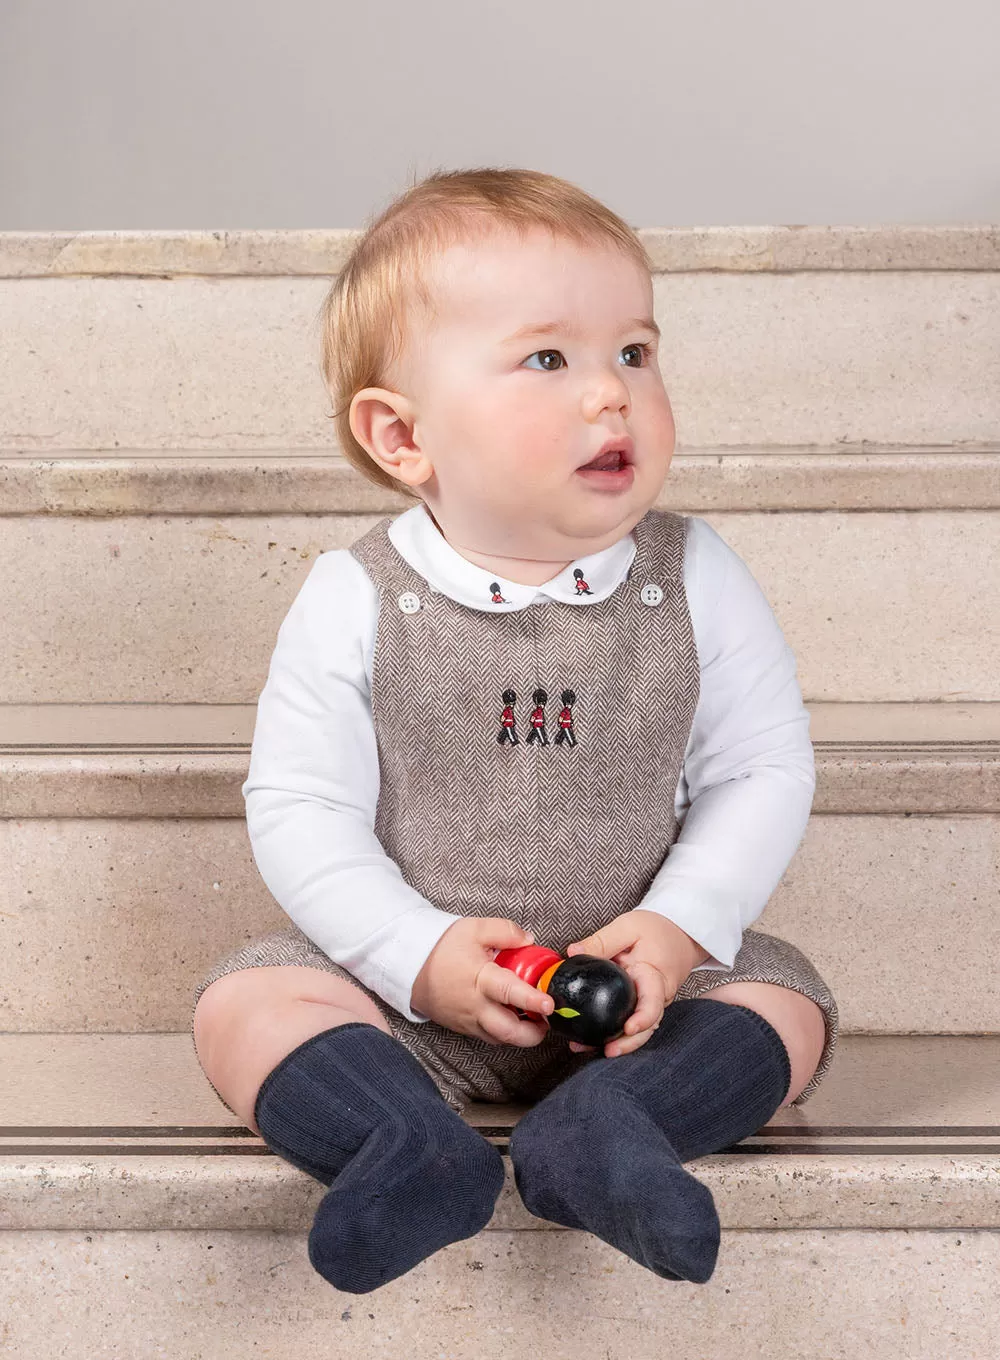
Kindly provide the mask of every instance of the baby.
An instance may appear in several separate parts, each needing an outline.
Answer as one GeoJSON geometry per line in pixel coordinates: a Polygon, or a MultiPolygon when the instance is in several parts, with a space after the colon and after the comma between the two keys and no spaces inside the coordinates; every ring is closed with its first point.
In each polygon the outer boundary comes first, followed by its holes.
{"type": "Polygon", "coordinates": [[[721,1230],[711,1192],[681,1164],[731,1146],[760,1129],[781,1105],[808,1100],[830,1065],[838,1031],[837,1004],[815,967],[793,944],[752,929],[803,837],[815,787],[813,754],[793,657],[750,570],[705,520],[653,508],[671,463],[676,431],[659,364],[650,262],[636,233],[610,210],[567,181],[524,169],[439,172],[410,188],[369,225],[331,289],[323,311],[323,364],[344,455],[364,477],[412,497],[413,507],[316,560],[282,623],[258,710],[245,796],[252,851],[265,883],[294,923],[219,961],[197,989],[191,1030],[200,1064],[221,1099],[279,1155],[328,1186],[309,1233],[309,1261],[337,1289],[363,1294],[393,1280],[446,1244],[474,1235],[489,1222],[505,1177],[501,1152],[461,1117],[469,1100],[529,1103],[509,1142],[516,1187],[531,1214],[594,1234],[665,1279],[706,1282],[715,1268],[721,1230]],[[566,1043],[546,1022],[553,1000],[494,961],[498,951],[528,943],[614,959],[632,976],[639,999],[623,1030],[600,1051],[566,1043]]]}

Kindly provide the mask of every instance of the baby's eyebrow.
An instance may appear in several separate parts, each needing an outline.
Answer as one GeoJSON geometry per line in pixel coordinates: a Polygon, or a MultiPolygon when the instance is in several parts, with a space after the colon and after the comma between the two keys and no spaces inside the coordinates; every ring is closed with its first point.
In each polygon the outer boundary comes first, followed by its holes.
{"type": "MultiPolygon", "coordinates": [[[[565,320],[540,323],[530,323],[520,328],[500,343],[507,344],[517,341],[558,333],[578,338],[580,333],[575,325],[565,320]]],[[[653,317],[637,317],[624,322],[618,334],[622,334],[637,329],[645,329],[660,337],[661,331],[653,317]]]]}

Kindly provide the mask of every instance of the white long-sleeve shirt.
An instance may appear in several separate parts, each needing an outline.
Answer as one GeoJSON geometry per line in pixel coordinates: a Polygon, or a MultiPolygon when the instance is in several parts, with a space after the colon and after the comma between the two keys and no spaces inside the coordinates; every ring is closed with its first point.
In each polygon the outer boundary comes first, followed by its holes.
{"type": "MultiPolygon", "coordinates": [[[[379,598],[375,584],[348,548],[322,552],[313,564],[279,629],[266,683],[259,696],[248,776],[242,787],[253,856],[267,888],[294,923],[330,957],[413,1022],[428,1019],[409,1005],[412,984],[434,946],[458,916],[437,907],[408,884],[373,832],[381,776],[369,694],[379,598]]],[[[765,596],[744,562],[704,519],[691,516],[684,565],[684,581],[700,667],[700,693],[674,801],[681,829],[639,906],[664,914],[711,954],[699,968],[731,970],[745,928],[761,914],[803,837],[815,789],[814,755],[794,660],[765,596]]],[[[422,503],[397,516],[388,530],[393,545],[431,587],[472,608],[497,613],[552,599],[583,608],[603,600],[620,584],[636,552],[631,533],[597,554],[578,559],[541,587],[512,582],[467,560],[446,541],[422,503]],[[576,594],[575,567],[581,567],[592,594],[576,594]],[[493,582],[498,581],[505,604],[492,603],[493,582]]]]}

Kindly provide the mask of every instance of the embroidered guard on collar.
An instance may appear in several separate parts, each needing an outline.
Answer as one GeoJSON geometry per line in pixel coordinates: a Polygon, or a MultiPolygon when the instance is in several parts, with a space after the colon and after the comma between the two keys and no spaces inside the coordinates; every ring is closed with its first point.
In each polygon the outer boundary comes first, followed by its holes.
{"type": "Polygon", "coordinates": [[[584,578],[584,574],[581,568],[577,568],[572,572],[575,579],[575,589],[577,595],[585,594],[593,594],[584,578]]]}
{"type": "Polygon", "coordinates": [[[492,593],[492,601],[494,604],[498,604],[507,602],[502,595],[499,583],[495,581],[490,584],[490,589],[492,593]]]}

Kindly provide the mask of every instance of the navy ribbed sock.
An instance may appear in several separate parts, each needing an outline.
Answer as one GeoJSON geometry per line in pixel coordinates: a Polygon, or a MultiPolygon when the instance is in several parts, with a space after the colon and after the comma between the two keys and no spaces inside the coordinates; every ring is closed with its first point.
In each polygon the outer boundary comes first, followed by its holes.
{"type": "Polygon", "coordinates": [[[331,1187],[318,1206],[308,1241],[309,1261],[335,1288],[354,1293],[368,1293],[402,1274],[445,1244],[475,1235],[489,1222],[505,1176],[502,1154],[448,1105],[431,1077],[401,1042],[371,1023],[351,1022],[316,1034],[288,1054],[264,1079],[255,1102],[254,1118],[266,1143],[281,1157],[331,1187]]]}
{"type": "Polygon", "coordinates": [[[509,1143],[519,1194],[531,1213],[565,1226],[588,1230],[664,1278],[705,1283],[714,1271],[722,1231],[710,1189],[683,1168],[681,1163],[733,1145],[762,1127],[786,1097],[792,1076],[789,1055],[778,1033],[764,1017],[750,1008],[702,997],[678,1000],[667,1006],[657,1031],[639,1050],[612,1058],[596,1056],[545,1095],[515,1126],[509,1143]]]}

